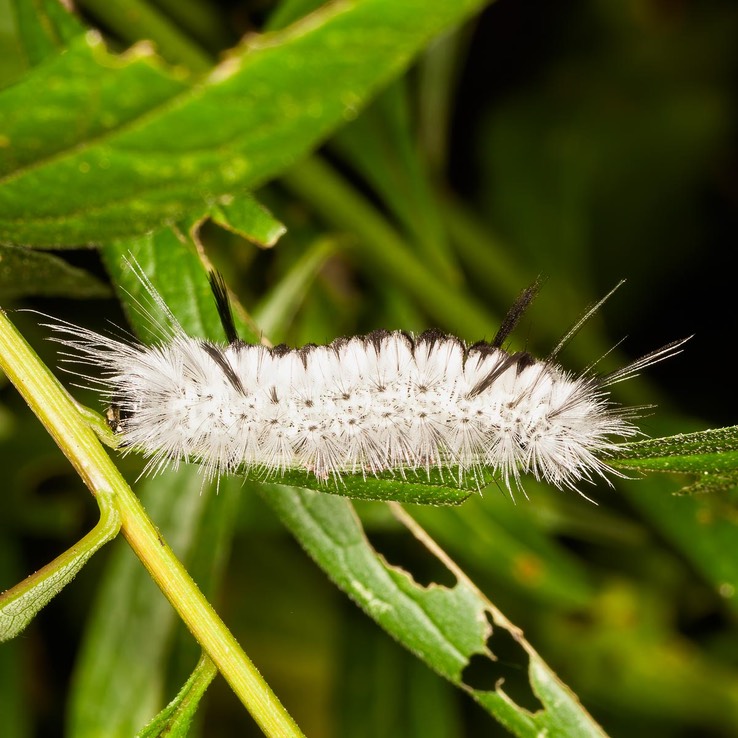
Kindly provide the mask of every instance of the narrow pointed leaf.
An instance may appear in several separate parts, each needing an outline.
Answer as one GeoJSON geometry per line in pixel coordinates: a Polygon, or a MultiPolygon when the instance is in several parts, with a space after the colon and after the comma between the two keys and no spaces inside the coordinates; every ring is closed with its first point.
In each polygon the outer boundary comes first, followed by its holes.
{"type": "Polygon", "coordinates": [[[435,584],[425,587],[418,585],[408,573],[387,564],[370,545],[349,502],[308,491],[266,485],[258,489],[264,499],[333,581],[355,600],[360,607],[398,641],[440,674],[465,690],[514,734],[520,736],[560,735],[604,736],[601,729],[527,642],[519,631],[503,617],[460,571],[454,569],[458,582],[450,588],[435,584]],[[476,688],[466,683],[466,669],[472,659],[482,659],[497,676],[487,687],[476,688]],[[519,705],[506,693],[505,678],[511,679],[520,669],[527,677],[528,701],[535,706],[531,709],[519,705]],[[507,664],[491,660],[498,645],[515,654],[506,658],[507,664]],[[505,669],[511,659],[515,662],[509,672],[505,669]]]}
{"type": "Polygon", "coordinates": [[[120,521],[116,509],[106,502],[102,508],[100,520],[93,530],[67,551],[14,587],[0,595],[0,642],[13,638],[23,631],[40,610],[68,584],[73,580],[82,568],[101,547],[116,536],[120,528],[120,521]]]}
{"type": "Polygon", "coordinates": [[[188,734],[196,711],[207,688],[218,672],[215,666],[207,656],[203,656],[188,680],[174,699],[143,729],[137,734],[137,738],[185,738],[188,734]]]}
{"type": "Polygon", "coordinates": [[[619,447],[617,455],[610,461],[614,466],[652,471],[727,475],[738,471],[738,426],[728,427],[641,441],[619,447]]]}

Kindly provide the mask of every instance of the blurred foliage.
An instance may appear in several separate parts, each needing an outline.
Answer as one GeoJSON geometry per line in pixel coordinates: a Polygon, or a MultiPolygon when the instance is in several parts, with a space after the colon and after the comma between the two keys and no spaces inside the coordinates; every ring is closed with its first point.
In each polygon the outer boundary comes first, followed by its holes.
{"type": "MultiPolygon", "coordinates": [[[[390,82],[365,110],[328,124],[316,113],[312,147],[343,122],[315,156],[293,148],[261,178],[280,172],[255,194],[288,229],[273,248],[255,248],[242,234],[266,246],[280,227],[253,207],[227,213],[229,202],[201,206],[199,242],[245,308],[241,323],[258,337],[260,320],[270,339],[295,345],[383,327],[418,331],[434,325],[473,341],[491,335],[514,296],[540,273],[548,278],[543,292],[518,332],[517,344],[545,354],[589,303],[624,276],[630,280],[567,348],[562,361],[574,370],[586,366],[627,333],[630,337],[602,362],[605,370],[680,336],[697,333],[682,355],[613,390],[619,401],[660,405],[642,424],[648,435],[666,435],[737,422],[732,363],[719,346],[735,325],[731,260],[736,233],[736,95],[738,7],[728,0],[605,0],[559,3],[499,0],[466,25],[431,41],[408,72],[390,82]]],[[[457,508],[408,507],[411,513],[528,639],[610,735],[683,737],[738,734],[738,501],[735,488],[708,495],[672,495],[691,480],[666,474],[586,490],[597,504],[526,481],[527,498],[513,503],[493,486],[457,508]]],[[[308,736],[463,736],[508,734],[474,703],[402,649],[332,586],[295,543],[253,483],[236,481],[200,495],[199,478],[180,475],[142,484],[148,510],[308,736]]],[[[0,646],[0,712],[5,736],[100,735],[100,725],[118,726],[105,735],[130,736],[174,696],[197,661],[198,650],[121,539],[99,555],[16,641],[0,646]]],[[[114,51],[151,37],[165,60],[199,72],[247,33],[283,27],[320,4],[313,2],[135,2],[150,15],[111,15],[108,3],[80,2],[81,20],[64,20],[56,36],[40,35],[28,55],[20,39],[39,9],[56,3],[0,0],[0,82],[10,95],[29,69],[67,45],[82,26],[98,27],[114,51]]],[[[5,473],[0,509],[0,586],[13,584],[77,540],[94,523],[94,506],[12,388],[2,386],[0,453],[5,473]]],[[[14,280],[0,261],[3,307],[21,295],[47,298],[23,303],[94,329],[125,320],[113,302],[48,300],[53,294],[99,297],[104,271],[97,251],[78,249],[54,255],[29,251],[14,280]]],[[[371,544],[421,582],[454,583],[381,502],[356,504],[371,544]]],[[[244,737],[259,734],[221,679],[213,682],[190,734],[244,737]]],[[[525,704],[527,683],[517,653],[492,637],[489,644],[507,670],[464,677],[491,690],[501,673],[515,698],[525,704]]],[[[149,94],[164,96],[182,83],[154,58],[127,71],[144,75],[149,94]]],[[[52,244],[42,217],[25,231],[0,232],[0,241],[31,246],[52,244]]],[[[57,362],[33,316],[13,317],[51,366],[57,362]]],[[[84,214],[58,236],[67,247],[97,241],[84,214]]],[[[120,286],[115,263],[128,241],[104,244],[102,261],[120,286]]],[[[68,144],[106,121],[86,120],[90,128],[61,129],[55,145],[68,144]]],[[[156,221],[162,199],[140,207],[139,234],[156,221]]],[[[169,230],[141,236],[176,253],[178,234],[169,230]]],[[[200,288],[183,267],[171,285],[193,296],[200,288]]],[[[13,212],[19,222],[56,204],[42,201],[13,212]]],[[[73,190],[60,178],[60,201],[105,194],[73,190]]],[[[0,163],[34,155],[31,137],[26,152],[0,149],[0,163]]],[[[121,205],[111,237],[136,219],[121,205]]],[[[176,128],[164,128],[159,142],[185,145],[176,128]]],[[[6,124],[23,129],[23,107],[12,120],[0,121],[0,146],[6,124]]],[[[198,171],[181,188],[194,203],[198,171]]],[[[182,174],[150,170],[161,185],[182,174]]],[[[140,467],[129,457],[121,463],[135,480],[140,467]]],[[[0,251],[20,259],[21,246],[0,251]]],[[[97,400],[72,390],[91,406],[97,400]]]]}

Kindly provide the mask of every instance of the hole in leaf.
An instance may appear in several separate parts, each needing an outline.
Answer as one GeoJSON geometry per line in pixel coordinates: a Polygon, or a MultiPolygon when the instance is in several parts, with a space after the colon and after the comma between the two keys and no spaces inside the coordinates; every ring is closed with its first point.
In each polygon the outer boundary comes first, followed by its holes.
{"type": "Polygon", "coordinates": [[[487,641],[487,647],[495,656],[495,660],[483,654],[474,654],[462,673],[462,682],[473,689],[483,691],[493,691],[499,686],[517,705],[531,712],[543,709],[543,705],[532,689],[529,679],[529,655],[509,631],[493,624],[493,631],[487,641]]]}
{"type": "Polygon", "coordinates": [[[456,586],[456,579],[452,572],[430,552],[414,537],[404,529],[396,531],[366,531],[370,542],[377,552],[383,556],[388,563],[405,571],[412,576],[415,582],[424,587],[435,584],[449,588],[456,586]]]}

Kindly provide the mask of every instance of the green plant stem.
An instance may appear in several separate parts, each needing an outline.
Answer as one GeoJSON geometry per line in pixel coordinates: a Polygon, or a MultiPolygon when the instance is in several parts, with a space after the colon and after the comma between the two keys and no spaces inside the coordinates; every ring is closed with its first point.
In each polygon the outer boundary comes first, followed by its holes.
{"type": "Polygon", "coordinates": [[[206,44],[217,47],[227,44],[230,40],[225,21],[216,6],[206,0],[158,0],[157,5],[185,31],[206,44]]]}
{"type": "Polygon", "coordinates": [[[105,497],[107,502],[115,506],[121,522],[121,531],[156,583],[264,732],[269,737],[292,738],[303,735],[292,719],[162,537],[90,428],[84,424],[68,394],[38,358],[4,313],[0,309],[0,366],[60,447],[96,498],[105,497]]]}

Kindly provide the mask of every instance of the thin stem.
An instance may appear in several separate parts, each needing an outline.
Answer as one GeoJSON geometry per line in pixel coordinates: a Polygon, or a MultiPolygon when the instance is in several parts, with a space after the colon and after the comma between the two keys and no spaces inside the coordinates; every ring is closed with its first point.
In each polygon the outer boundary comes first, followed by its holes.
{"type": "Polygon", "coordinates": [[[90,428],[81,419],[71,398],[43,364],[6,316],[0,309],[0,366],[41,421],[96,498],[103,496],[116,507],[121,523],[121,531],[154,580],[266,735],[272,738],[292,738],[303,735],[290,716],[164,540],[90,428]]]}
{"type": "Polygon", "coordinates": [[[209,46],[218,48],[230,42],[230,35],[225,20],[221,15],[218,8],[206,0],[158,0],[157,4],[159,8],[175,21],[180,28],[209,46]]]}

